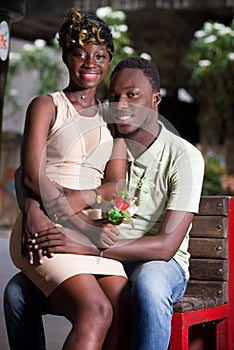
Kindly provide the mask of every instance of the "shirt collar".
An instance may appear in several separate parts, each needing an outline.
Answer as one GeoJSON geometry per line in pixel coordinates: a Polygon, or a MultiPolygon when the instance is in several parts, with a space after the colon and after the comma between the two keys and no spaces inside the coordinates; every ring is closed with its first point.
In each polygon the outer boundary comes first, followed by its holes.
{"type": "Polygon", "coordinates": [[[151,146],[142,153],[138,158],[134,159],[134,158],[130,150],[128,148],[127,151],[128,157],[128,161],[132,162],[137,165],[144,168],[150,167],[150,165],[159,159],[163,146],[164,148],[165,142],[165,127],[162,122],[159,121],[160,129],[161,129],[156,139],[151,145],[151,146]]]}

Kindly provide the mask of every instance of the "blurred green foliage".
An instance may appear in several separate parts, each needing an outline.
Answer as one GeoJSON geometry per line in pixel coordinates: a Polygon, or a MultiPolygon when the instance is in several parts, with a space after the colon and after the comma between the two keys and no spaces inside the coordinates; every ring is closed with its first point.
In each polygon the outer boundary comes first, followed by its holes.
{"type": "Polygon", "coordinates": [[[223,195],[225,194],[222,186],[223,179],[223,175],[227,174],[226,173],[226,167],[225,163],[224,158],[223,156],[215,152],[209,152],[205,157],[205,172],[203,184],[202,195],[223,195]]]}
{"type": "Polygon", "coordinates": [[[233,78],[234,80],[234,21],[229,25],[212,21],[207,21],[202,25],[201,29],[196,31],[192,41],[190,50],[185,59],[185,64],[191,71],[191,82],[199,88],[198,94],[206,94],[206,84],[213,84],[213,98],[215,99],[217,111],[224,114],[228,104],[233,95],[234,89],[233,78]]]}

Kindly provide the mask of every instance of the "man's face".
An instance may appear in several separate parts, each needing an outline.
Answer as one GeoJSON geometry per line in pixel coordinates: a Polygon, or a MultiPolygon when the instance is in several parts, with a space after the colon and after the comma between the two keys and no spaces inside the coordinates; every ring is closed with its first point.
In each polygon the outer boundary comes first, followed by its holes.
{"type": "Polygon", "coordinates": [[[115,73],[110,82],[109,97],[110,105],[112,116],[117,126],[119,132],[124,135],[132,134],[136,133],[140,129],[148,129],[153,122],[155,122],[155,113],[151,113],[156,110],[157,106],[160,101],[160,93],[153,93],[151,85],[149,81],[141,69],[124,68],[123,70],[115,73]]]}

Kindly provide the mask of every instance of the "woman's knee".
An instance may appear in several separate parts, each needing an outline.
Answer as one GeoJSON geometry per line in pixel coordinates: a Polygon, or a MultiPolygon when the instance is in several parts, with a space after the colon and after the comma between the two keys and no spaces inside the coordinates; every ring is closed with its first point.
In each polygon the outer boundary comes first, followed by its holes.
{"type": "Polygon", "coordinates": [[[92,276],[88,275],[77,275],[70,278],[65,281],[53,291],[49,297],[50,301],[55,305],[62,314],[70,320],[72,324],[84,323],[90,325],[90,327],[95,327],[95,324],[104,326],[108,328],[112,321],[113,315],[112,305],[97,283],[96,279],[92,276]]]}
{"type": "Polygon", "coordinates": [[[97,299],[92,299],[89,304],[88,310],[86,310],[87,314],[87,315],[92,323],[101,323],[99,322],[106,324],[107,327],[110,327],[113,317],[113,309],[111,304],[107,298],[95,298],[97,299]]]}

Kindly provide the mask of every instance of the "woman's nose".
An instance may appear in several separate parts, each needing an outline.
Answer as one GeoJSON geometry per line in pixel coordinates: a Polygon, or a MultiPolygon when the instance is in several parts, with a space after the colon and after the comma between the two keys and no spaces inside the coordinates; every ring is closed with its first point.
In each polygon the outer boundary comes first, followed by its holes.
{"type": "Polygon", "coordinates": [[[96,61],[94,57],[89,56],[89,57],[86,58],[85,64],[86,66],[91,68],[96,67],[96,61]]]}

